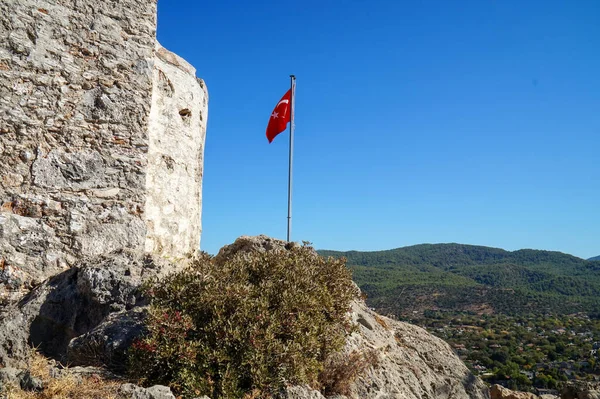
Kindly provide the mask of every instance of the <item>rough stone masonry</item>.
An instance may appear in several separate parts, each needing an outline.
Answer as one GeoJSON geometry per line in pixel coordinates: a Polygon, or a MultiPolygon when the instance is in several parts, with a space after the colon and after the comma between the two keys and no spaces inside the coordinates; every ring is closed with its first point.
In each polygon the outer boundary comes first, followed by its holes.
{"type": "Polygon", "coordinates": [[[190,65],[156,43],[156,3],[151,0],[1,0],[0,9],[0,300],[9,296],[18,297],[17,291],[69,268],[82,257],[103,254],[124,248],[155,253],[172,259],[186,256],[198,249],[200,238],[201,190],[204,142],[207,116],[207,90],[190,65]]]}

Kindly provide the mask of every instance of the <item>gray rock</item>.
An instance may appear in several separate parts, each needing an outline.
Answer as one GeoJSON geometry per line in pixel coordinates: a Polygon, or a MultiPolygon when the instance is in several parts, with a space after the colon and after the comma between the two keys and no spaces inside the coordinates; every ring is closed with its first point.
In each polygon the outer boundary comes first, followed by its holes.
{"type": "Polygon", "coordinates": [[[14,368],[6,367],[8,368],[0,368],[0,393],[2,388],[7,386],[20,387],[21,382],[20,375],[22,372],[22,370],[14,368]]]}
{"type": "Polygon", "coordinates": [[[133,384],[123,384],[120,389],[119,393],[121,397],[129,399],[176,399],[172,392],[168,387],[160,385],[156,385],[149,388],[143,388],[133,384]]]}
{"type": "Polygon", "coordinates": [[[41,379],[33,376],[31,374],[29,371],[24,371],[19,374],[20,384],[21,389],[25,391],[33,391],[37,392],[42,391],[44,387],[41,379]]]}
{"type": "Polygon", "coordinates": [[[97,305],[113,305],[114,309],[134,306],[138,299],[137,289],[140,284],[145,261],[136,253],[124,251],[107,256],[102,256],[87,262],[80,263],[76,289],[79,294],[97,305]]]}
{"type": "Polygon", "coordinates": [[[285,241],[272,238],[265,235],[260,235],[258,236],[242,236],[236,239],[234,243],[223,247],[219,251],[214,260],[217,264],[221,264],[236,255],[254,252],[279,251],[283,251],[288,250],[292,247],[299,245],[294,242],[289,243],[285,241]]]}
{"type": "Polygon", "coordinates": [[[79,266],[50,280],[50,286],[58,283],[45,299],[38,313],[32,321],[30,329],[30,341],[44,353],[55,358],[61,358],[66,351],[67,346],[72,338],[88,332],[95,327],[112,312],[124,310],[135,305],[138,299],[137,288],[141,282],[141,276],[144,260],[134,253],[120,252],[80,262],[79,266]]]}
{"type": "Polygon", "coordinates": [[[369,368],[350,388],[354,396],[367,399],[384,397],[414,399],[428,398],[445,399],[480,399],[489,398],[489,390],[481,380],[472,374],[447,343],[419,327],[380,316],[368,308],[363,301],[357,301],[352,304],[352,318],[356,323],[360,318],[365,321],[359,325],[359,331],[349,337],[345,351],[348,353],[356,351],[375,350],[378,356],[378,362],[369,368]]]}
{"type": "Polygon", "coordinates": [[[32,376],[28,370],[24,370],[8,367],[6,368],[0,368],[0,391],[2,391],[2,387],[7,387],[9,386],[22,388],[22,390],[40,392],[43,388],[43,384],[42,380],[36,377],[32,376]]]}
{"type": "Polygon", "coordinates": [[[496,384],[491,387],[490,392],[491,399],[540,399],[540,397],[530,392],[526,392],[514,391],[497,384],[496,384]]]}
{"type": "Polygon", "coordinates": [[[145,332],[144,321],[146,314],[145,308],[136,308],[131,310],[111,314],[99,325],[89,332],[71,340],[67,349],[67,360],[70,365],[94,365],[106,367],[117,372],[124,372],[127,360],[127,350],[133,341],[145,332]]]}
{"type": "MultiPolygon", "coordinates": [[[[101,323],[109,314],[127,310],[142,302],[136,290],[144,276],[157,274],[150,259],[130,251],[121,251],[108,255],[82,260],[78,266],[52,278],[37,287],[17,305],[8,309],[7,314],[0,322],[0,361],[6,364],[17,364],[26,359],[30,352],[30,343],[40,348],[41,352],[52,357],[63,360],[69,343],[72,339],[89,332],[101,323]]],[[[118,349],[117,341],[112,341],[118,349]]]]}
{"type": "Polygon", "coordinates": [[[81,366],[74,366],[67,369],[59,370],[61,371],[65,370],[71,375],[79,377],[99,377],[105,380],[118,380],[122,378],[122,376],[119,376],[102,367],[88,366],[83,367],[81,366]]]}
{"type": "Polygon", "coordinates": [[[326,399],[318,390],[315,390],[307,386],[292,386],[288,387],[278,394],[279,399],[326,399]]]}

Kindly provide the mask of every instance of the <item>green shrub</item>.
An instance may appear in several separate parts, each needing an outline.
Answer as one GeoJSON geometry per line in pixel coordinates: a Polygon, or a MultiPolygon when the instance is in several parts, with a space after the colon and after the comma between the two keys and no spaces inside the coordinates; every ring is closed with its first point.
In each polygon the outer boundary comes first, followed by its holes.
{"type": "Polygon", "coordinates": [[[160,281],[150,281],[145,290],[151,304],[147,325],[148,333],[144,338],[135,342],[130,351],[130,370],[132,375],[147,384],[165,384],[186,397],[205,395],[215,398],[239,398],[251,393],[253,397],[267,397],[287,384],[307,384],[319,387],[318,377],[328,357],[343,347],[346,336],[353,328],[349,317],[350,303],[359,293],[343,260],[327,259],[318,256],[311,247],[304,245],[285,250],[275,250],[263,253],[239,253],[218,264],[215,259],[204,254],[193,262],[191,266],[160,281]]]}

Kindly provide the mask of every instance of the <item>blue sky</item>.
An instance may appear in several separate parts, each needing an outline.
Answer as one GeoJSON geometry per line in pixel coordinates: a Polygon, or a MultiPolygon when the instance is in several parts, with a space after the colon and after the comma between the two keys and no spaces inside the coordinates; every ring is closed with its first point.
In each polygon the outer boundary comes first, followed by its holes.
{"type": "Polygon", "coordinates": [[[297,75],[293,222],[292,239],[311,241],[317,249],[380,250],[421,243],[454,242],[498,247],[513,250],[524,248],[555,250],[586,258],[600,254],[600,4],[595,0],[562,1],[546,0],[403,1],[381,0],[262,1],[158,1],[158,38],[162,45],[190,61],[207,84],[210,98],[204,173],[202,249],[212,254],[241,235],[265,234],[285,239],[287,206],[287,131],[269,145],[264,133],[272,108],[289,87],[289,73],[297,75]]]}

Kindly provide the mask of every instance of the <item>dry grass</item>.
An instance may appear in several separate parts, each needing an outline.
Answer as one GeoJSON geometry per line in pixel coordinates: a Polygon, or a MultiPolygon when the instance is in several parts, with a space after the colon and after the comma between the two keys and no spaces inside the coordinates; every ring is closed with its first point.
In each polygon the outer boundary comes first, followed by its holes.
{"type": "Polygon", "coordinates": [[[381,326],[387,330],[391,329],[390,328],[388,324],[383,318],[376,314],[374,316],[377,323],[381,325],[381,326]]]}
{"type": "Polygon", "coordinates": [[[44,389],[40,392],[21,391],[20,387],[8,386],[3,393],[6,399],[119,399],[118,390],[122,382],[114,381],[107,381],[96,375],[88,376],[82,376],[74,374],[68,368],[62,369],[58,378],[54,378],[50,375],[51,363],[44,357],[38,353],[34,353],[30,360],[28,370],[32,376],[39,378],[43,381],[44,389]]]}
{"type": "Polygon", "coordinates": [[[326,396],[338,394],[341,395],[350,396],[353,384],[360,376],[364,375],[367,369],[377,367],[379,360],[379,355],[375,349],[371,349],[364,351],[354,351],[350,353],[340,353],[330,356],[324,369],[319,376],[320,390],[326,396]]]}

